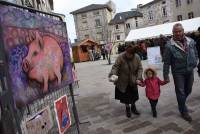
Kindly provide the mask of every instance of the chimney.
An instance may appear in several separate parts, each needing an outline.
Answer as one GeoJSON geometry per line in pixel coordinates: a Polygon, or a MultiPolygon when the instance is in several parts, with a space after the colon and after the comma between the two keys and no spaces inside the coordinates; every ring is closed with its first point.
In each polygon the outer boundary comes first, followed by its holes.
{"type": "Polygon", "coordinates": [[[138,9],[144,4],[138,4],[137,6],[137,10],[138,9]]]}

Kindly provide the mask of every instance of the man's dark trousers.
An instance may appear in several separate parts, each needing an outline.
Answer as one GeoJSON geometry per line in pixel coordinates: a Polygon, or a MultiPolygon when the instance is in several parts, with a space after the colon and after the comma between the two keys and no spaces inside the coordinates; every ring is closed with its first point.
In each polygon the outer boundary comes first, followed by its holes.
{"type": "Polygon", "coordinates": [[[187,98],[192,91],[192,87],[194,80],[194,75],[193,70],[192,72],[188,72],[183,74],[173,74],[174,81],[176,94],[177,99],[178,103],[179,110],[181,114],[188,113],[188,110],[185,103],[186,103],[187,98]]]}

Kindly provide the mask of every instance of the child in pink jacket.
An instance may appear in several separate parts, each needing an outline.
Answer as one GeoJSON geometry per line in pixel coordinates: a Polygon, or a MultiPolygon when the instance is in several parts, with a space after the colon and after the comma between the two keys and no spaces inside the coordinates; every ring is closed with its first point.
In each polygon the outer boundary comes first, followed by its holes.
{"type": "Polygon", "coordinates": [[[157,117],[156,105],[157,105],[158,99],[160,95],[160,86],[163,85],[167,84],[168,82],[160,80],[156,75],[156,71],[154,69],[150,68],[149,68],[145,70],[144,73],[145,80],[143,81],[137,82],[138,85],[143,87],[146,86],[146,95],[149,100],[149,103],[150,101],[153,117],[157,118],[155,117],[157,117]]]}

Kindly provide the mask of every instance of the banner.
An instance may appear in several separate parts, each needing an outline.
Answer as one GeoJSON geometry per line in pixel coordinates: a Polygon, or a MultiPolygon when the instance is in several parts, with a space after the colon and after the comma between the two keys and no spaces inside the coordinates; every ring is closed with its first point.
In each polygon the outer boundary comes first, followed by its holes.
{"type": "Polygon", "coordinates": [[[63,86],[67,85],[73,82],[72,72],[72,68],[70,60],[70,54],[68,42],[68,38],[66,29],[66,25],[64,22],[32,13],[28,12],[28,11],[6,6],[0,6],[0,25],[2,29],[2,33],[0,35],[3,38],[5,51],[7,59],[9,66],[9,74],[11,78],[11,83],[14,95],[14,97],[17,107],[22,107],[28,104],[33,102],[35,100],[44,96],[44,94],[48,93],[63,86]]]}
{"type": "Polygon", "coordinates": [[[162,63],[162,58],[160,52],[160,47],[158,46],[154,47],[149,47],[147,48],[147,52],[148,62],[149,66],[156,68],[160,68],[162,63]]]}
{"type": "Polygon", "coordinates": [[[69,108],[67,96],[65,95],[63,96],[54,102],[55,109],[57,122],[58,123],[59,133],[62,134],[71,126],[71,121],[69,108]]]}

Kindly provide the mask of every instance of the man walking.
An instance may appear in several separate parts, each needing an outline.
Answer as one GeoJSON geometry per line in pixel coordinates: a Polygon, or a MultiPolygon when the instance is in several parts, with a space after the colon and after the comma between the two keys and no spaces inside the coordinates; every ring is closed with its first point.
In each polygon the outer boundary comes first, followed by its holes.
{"type": "Polygon", "coordinates": [[[175,90],[178,104],[179,110],[183,119],[189,122],[193,121],[192,120],[191,116],[188,114],[188,110],[186,104],[186,102],[187,98],[192,91],[192,88],[194,79],[194,75],[193,71],[196,66],[197,66],[197,62],[198,56],[194,40],[184,35],[184,29],[182,25],[183,24],[178,23],[173,26],[173,36],[171,40],[167,43],[164,54],[163,61],[164,61],[163,72],[164,80],[169,81],[169,69],[171,65],[171,69],[174,81],[175,86],[175,90]]]}

